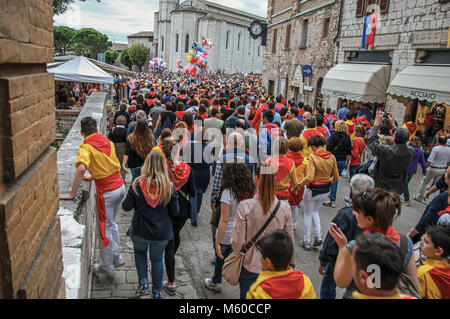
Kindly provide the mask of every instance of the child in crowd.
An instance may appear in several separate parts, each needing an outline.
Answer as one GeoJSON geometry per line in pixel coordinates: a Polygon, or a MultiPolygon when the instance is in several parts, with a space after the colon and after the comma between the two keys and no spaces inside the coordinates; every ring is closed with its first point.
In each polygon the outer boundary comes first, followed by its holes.
{"type": "Polygon", "coordinates": [[[418,268],[418,275],[420,286],[420,293],[423,298],[430,299],[450,299],[450,228],[441,226],[432,226],[427,229],[425,234],[421,237],[420,247],[422,255],[427,257],[423,265],[418,268]]]}
{"type": "Polygon", "coordinates": [[[282,230],[278,229],[270,232],[265,235],[256,243],[256,247],[261,253],[261,262],[263,269],[256,280],[247,293],[246,298],[249,299],[316,299],[316,295],[312,284],[309,278],[302,272],[288,266],[294,252],[293,242],[289,234],[282,230]]]}
{"type": "Polygon", "coordinates": [[[400,248],[384,236],[376,232],[359,234],[355,239],[356,243],[352,256],[354,263],[352,271],[353,280],[360,292],[353,292],[353,299],[416,299],[407,295],[400,294],[395,288],[396,287],[404,268],[400,248]]]}

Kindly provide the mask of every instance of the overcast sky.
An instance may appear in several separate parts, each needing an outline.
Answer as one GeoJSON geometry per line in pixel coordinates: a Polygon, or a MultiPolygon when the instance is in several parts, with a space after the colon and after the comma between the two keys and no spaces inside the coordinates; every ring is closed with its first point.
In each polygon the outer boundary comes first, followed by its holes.
{"type": "MultiPolygon", "coordinates": [[[[62,26],[60,25],[69,26],[76,29],[91,27],[107,35],[114,42],[120,42],[127,43],[127,35],[143,31],[154,31],[153,21],[155,12],[159,10],[159,0],[103,0],[99,3],[95,0],[87,0],[84,2],[76,1],[65,14],[54,17],[55,25],[62,26]]],[[[249,12],[266,18],[268,0],[208,0],[214,2],[240,10],[249,12]]],[[[185,1],[181,0],[180,3],[185,1]]]]}

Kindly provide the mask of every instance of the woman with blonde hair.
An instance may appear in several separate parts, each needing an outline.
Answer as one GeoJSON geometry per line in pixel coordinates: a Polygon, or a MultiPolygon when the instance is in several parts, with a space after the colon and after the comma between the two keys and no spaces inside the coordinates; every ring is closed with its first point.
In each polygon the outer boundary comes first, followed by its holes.
{"type": "MultiPolygon", "coordinates": [[[[251,199],[241,201],[238,206],[231,238],[232,251],[240,251],[248,242],[262,227],[275,209],[279,201],[276,197],[276,169],[269,163],[264,163],[260,168],[260,173],[257,188],[258,194],[251,199]]],[[[239,279],[240,293],[240,298],[245,299],[247,292],[258,276],[262,268],[260,251],[259,253],[254,244],[246,253],[243,261],[243,265],[239,279]]],[[[274,217],[262,233],[260,237],[274,229],[281,229],[287,232],[294,243],[294,236],[291,210],[288,202],[280,201],[279,208],[274,217]]],[[[291,265],[295,265],[295,256],[292,255],[291,265]]]]}
{"type": "MultiPolygon", "coordinates": [[[[352,142],[350,137],[347,133],[348,129],[346,122],[344,120],[340,120],[335,123],[335,131],[332,132],[326,144],[326,149],[333,154],[336,159],[338,171],[340,176],[351,160],[352,148],[352,142]]],[[[325,202],[324,201],[324,205],[332,207],[336,207],[336,198],[338,186],[338,182],[337,181],[331,185],[330,200],[325,202]]]]}
{"type": "Polygon", "coordinates": [[[121,207],[126,211],[134,210],[130,235],[133,242],[135,262],[139,280],[139,286],[136,292],[136,296],[140,296],[149,294],[147,251],[150,250],[149,254],[151,263],[152,289],[152,295],[153,299],[160,299],[162,286],[164,268],[163,265],[163,254],[169,240],[173,239],[173,233],[172,224],[170,218],[177,215],[178,211],[178,202],[177,195],[170,180],[166,164],[163,156],[157,152],[152,152],[146,158],[141,170],[141,175],[134,180],[121,207]]]}
{"type": "Polygon", "coordinates": [[[133,132],[129,135],[127,139],[127,143],[123,160],[122,166],[128,175],[128,171],[124,168],[126,167],[130,168],[133,182],[140,174],[140,170],[148,154],[150,153],[154,146],[154,137],[148,128],[147,123],[145,119],[141,119],[137,121],[136,126],[133,132]]]}

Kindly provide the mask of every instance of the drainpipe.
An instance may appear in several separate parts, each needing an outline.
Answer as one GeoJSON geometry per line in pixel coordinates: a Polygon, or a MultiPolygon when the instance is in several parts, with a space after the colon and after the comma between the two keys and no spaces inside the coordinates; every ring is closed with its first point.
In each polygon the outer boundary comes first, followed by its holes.
{"type": "MultiPolygon", "coordinates": [[[[333,40],[333,41],[335,45],[337,41],[340,36],[341,32],[341,27],[343,11],[344,4],[344,0],[341,0],[340,11],[338,25],[338,30],[336,36],[333,40]]],[[[340,41],[338,41],[337,49],[337,53],[339,52],[340,45],[340,41]]],[[[335,64],[337,64],[337,59],[338,53],[337,55],[336,53],[335,60],[335,64]]]]}

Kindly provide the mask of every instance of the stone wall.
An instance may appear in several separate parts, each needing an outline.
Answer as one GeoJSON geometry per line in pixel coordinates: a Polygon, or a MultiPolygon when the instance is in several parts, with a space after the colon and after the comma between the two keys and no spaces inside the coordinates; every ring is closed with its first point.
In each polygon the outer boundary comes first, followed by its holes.
{"type": "MultiPolygon", "coordinates": [[[[374,50],[390,50],[392,55],[390,81],[394,79],[396,75],[407,67],[415,64],[417,51],[423,49],[446,48],[450,18],[450,2],[442,3],[438,0],[397,0],[390,1],[387,13],[380,14],[376,33],[374,50]]],[[[359,51],[361,47],[363,24],[363,17],[356,17],[356,0],[345,1],[342,23],[341,45],[338,50],[338,63],[345,62],[345,52],[352,51],[359,51]]],[[[402,122],[407,107],[391,98],[388,94],[386,102],[387,110],[393,113],[398,122],[402,122]]]]}
{"type": "MultiPolygon", "coordinates": [[[[64,275],[66,282],[66,294],[68,299],[87,299],[90,295],[90,267],[94,260],[94,252],[96,236],[97,220],[95,197],[95,184],[83,181],[75,199],[70,201],[61,200],[58,214],[61,219],[64,271],[64,275]]],[[[85,116],[90,116],[97,120],[99,133],[106,134],[106,93],[96,92],[90,96],[58,151],[58,180],[60,193],[67,193],[71,191],[75,170],[75,162],[78,148],[84,139],[80,133],[81,128],[80,123],[85,116]]]]}
{"type": "Polygon", "coordinates": [[[59,148],[62,143],[72,128],[79,115],[81,111],[79,110],[56,110],[56,142],[59,148]]]}
{"type": "Polygon", "coordinates": [[[56,125],[54,107],[54,76],[46,72],[46,63],[53,62],[53,13],[51,0],[1,0],[0,5],[1,18],[0,23],[0,107],[3,113],[0,122],[0,201],[0,298],[65,298],[65,291],[62,276],[63,269],[61,244],[60,223],[57,213],[59,204],[56,162],[56,150],[50,146],[56,137],[56,125]]]}
{"type": "MultiPolygon", "coordinates": [[[[267,89],[269,80],[275,82],[274,94],[297,99],[298,93],[303,93],[302,100],[313,107],[320,82],[334,63],[334,51],[336,37],[338,30],[341,1],[318,0],[304,1],[300,2],[295,0],[290,1],[276,0],[270,0],[268,13],[272,14],[268,18],[269,24],[266,50],[264,60],[263,84],[267,89]],[[307,78],[299,77],[305,88],[302,92],[302,87],[292,86],[296,70],[300,69],[305,65],[310,65],[312,69],[312,76],[307,78]],[[301,47],[301,43],[303,28],[302,20],[308,20],[306,47],[301,47]],[[330,19],[328,35],[323,37],[325,19],[330,19]],[[287,25],[291,25],[290,44],[286,46],[287,25]],[[276,48],[275,53],[272,52],[274,33],[277,29],[276,48]]],[[[335,107],[335,105],[329,105],[329,100],[324,96],[324,107],[335,107]]]]}

